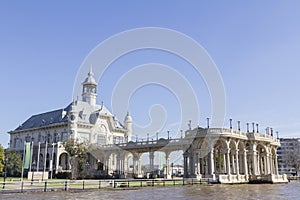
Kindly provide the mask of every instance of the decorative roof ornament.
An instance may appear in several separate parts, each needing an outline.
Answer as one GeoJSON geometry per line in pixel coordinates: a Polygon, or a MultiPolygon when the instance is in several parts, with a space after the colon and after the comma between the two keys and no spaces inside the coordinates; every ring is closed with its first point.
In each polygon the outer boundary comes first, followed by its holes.
{"type": "Polygon", "coordinates": [[[94,74],[92,70],[92,64],[88,73],[88,76],[82,84],[85,85],[92,85],[97,86],[98,85],[94,78],[94,74]]]}
{"type": "Polygon", "coordinates": [[[89,76],[93,76],[94,74],[92,70],[92,64],[91,64],[89,73],[88,74],[89,76]]]}
{"type": "Polygon", "coordinates": [[[127,110],[127,114],[126,114],[124,122],[132,122],[132,117],[130,116],[130,112],[128,111],[127,110]]]}

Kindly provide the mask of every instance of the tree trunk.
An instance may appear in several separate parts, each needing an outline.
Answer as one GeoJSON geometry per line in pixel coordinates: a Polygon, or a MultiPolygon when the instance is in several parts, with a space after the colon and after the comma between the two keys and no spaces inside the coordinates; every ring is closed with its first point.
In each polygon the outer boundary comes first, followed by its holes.
{"type": "Polygon", "coordinates": [[[72,157],[71,160],[71,179],[73,180],[77,179],[78,175],[78,158],[76,157],[72,157]]]}

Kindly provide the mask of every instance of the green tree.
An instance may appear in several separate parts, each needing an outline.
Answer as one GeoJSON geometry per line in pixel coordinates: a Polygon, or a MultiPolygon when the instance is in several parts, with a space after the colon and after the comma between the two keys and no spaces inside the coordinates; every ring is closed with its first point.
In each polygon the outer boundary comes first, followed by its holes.
{"type": "Polygon", "coordinates": [[[6,154],[7,158],[7,174],[11,176],[16,176],[21,174],[22,166],[22,160],[21,158],[15,150],[7,150],[6,154]]]}
{"type": "Polygon", "coordinates": [[[0,143],[0,172],[3,172],[4,168],[4,166],[5,152],[3,147],[0,143]]]}
{"type": "Polygon", "coordinates": [[[81,143],[77,140],[71,138],[67,140],[63,143],[63,147],[64,146],[66,152],[68,153],[70,157],[71,169],[71,179],[77,179],[80,172],[84,171],[85,167],[86,160],[87,156],[87,147],[82,143],[81,143]]]}

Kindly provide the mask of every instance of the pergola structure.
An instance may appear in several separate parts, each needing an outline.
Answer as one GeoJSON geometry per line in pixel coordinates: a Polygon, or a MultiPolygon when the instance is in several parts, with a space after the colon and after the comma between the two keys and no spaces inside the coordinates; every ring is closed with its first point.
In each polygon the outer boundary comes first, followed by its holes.
{"type": "Polygon", "coordinates": [[[287,182],[286,175],[278,175],[277,153],[277,149],[280,145],[279,139],[275,138],[270,134],[264,134],[253,131],[244,132],[237,130],[222,128],[202,128],[199,127],[185,131],[185,137],[174,139],[161,139],[139,142],[133,142],[90,148],[92,154],[104,162],[105,170],[110,170],[110,164],[113,158],[117,162],[116,169],[124,178],[128,173],[128,158],[133,157],[133,172],[135,177],[141,177],[141,155],[144,153],[149,153],[149,161],[150,171],[153,170],[154,162],[154,152],[159,151],[165,153],[166,173],[166,178],[170,178],[170,153],[174,151],[182,150],[184,161],[184,177],[189,178],[199,178],[197,179],[207,178],[222,183],[237,183],[260,182],[265,182],[276,183],[287,182]]]}

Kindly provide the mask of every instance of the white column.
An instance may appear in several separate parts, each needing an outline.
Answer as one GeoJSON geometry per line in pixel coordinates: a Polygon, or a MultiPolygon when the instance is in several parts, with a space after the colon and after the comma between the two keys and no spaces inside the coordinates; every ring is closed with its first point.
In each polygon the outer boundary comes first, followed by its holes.
{"type": "Polygon", "coordinates": [[[198,152],[196,156],[197,160],[196,158],[197,171],[197,175],[200,175],[201,174],[200,169],[200,152],[198,152]]]}
{"type": "Polygon", "coordinates": [[[230,161],[230,149],[228,149],[226,155],[227,159],[226,157],[227,163],[227,174],[230,175],[231,174],[230,161]]]}
{"type": "Polygon", "coordinates": [[[117,173],[120,173],[120,152],[117,152],[116,159],[116,167],[117,173]]]}
{"type": "Polygon", "coordinates": [[[274,163],[273,156],[271,153],[269,157],[270,165],[270,173],[273,174],[274,174],[274,163]]]}
{"type": "Polygon", "coordinates": [[[232,173],[235,174],[236,172],[235,165],[234,156],[233,152],[231,152],[232,166],[232,173]]]}
{"type": "Polygon", "coordinates": [[[223,155],[223,172],[224,174],[227,173],[226,166],[226,156],[224,152],[223,155]]]}
{"type": "Polygon", "coordinates": [[[210,153],[210,175],[213,175],[215,171],[214,164],[214,148],[211,148],[210,153]]]}
{"type": "Polygon", "coordinates": [[[272,162],[272,174],[276,174],[275,169],[275,158],[273,154],[271,158],[272,162]]]}
{"type": "Polygon", "coordinates": [[[164,177],[168,179],[171,178],[170,167],[170,152],[166,151],[165,153],[166,165],[166,177],[164,177]]]}
{"type": "Polygon", "coordinates": [[[269,154],[268,152],[266,155],[266,174],[270,174],[271,172],[271,167],[269,166],[271,166],[269,154]]]}
{"type": "Polygon", "coordinates": [[[278,167],[277,154],[275,156],[275,174],[278,175],[278,167]]]}
{"type": "Polygon", "coordinates": [[[244,174],[247,175],[248,175],[248,170],[247,157],[247,153],[245,148],[244,153],[244,174]]]}
{"type": "Polygon", "coordinates": [[[137,178],[138,174],[138,158],[134,156],[133,163],[134,161],[134,174],[137,178]]]}
{"type": "Polygon", "coordinates": [[[124,155],[124,171],[125,177],[127,175],[128,171],[128,155],[124,155]]]}
{"type": "Polygon", "coordinates": [[[236,150],[236,155],[235,153],[236,161],[236,174],[239,175],[239,150],[236,150]]]}
{"type": "Polygon", "coordinates": [[[104,157],[104,163],[103,161],[104,167],[103,165],[104,168],[104,172],[105,170],[107,174],[108,172],[108,155],[105,154],[104,157]]]}
{"type": "Polygon", "coordinates": [[[141,177],[142,175],[141,162],[141,156],[139,153],[138,162],[138,177],[141,177]]]}
{"type": "Polygon", "coordinates": [[[258,161],[257,156],[257,151],[255,150],[253,150],[252,155],[252,175],[257,175],[258,164],[257,161],[258,161]]]}
{"type": "Polygon", "coordinates": [[[257,174],[261,174],[261,156],[258,152],[257,155],[257,174]]]}
{"type": "MultiPolygon", "coordinates": [[[[39,169],[39,165],[40,159],[39,161],[40,155],[40,142],[38,142],[38,147],[37,160],[37,168],[36,170],[38,173],[39,169]]],[[[57,169],[57,168],[56,167],[56,169],[57,169]]]]}

